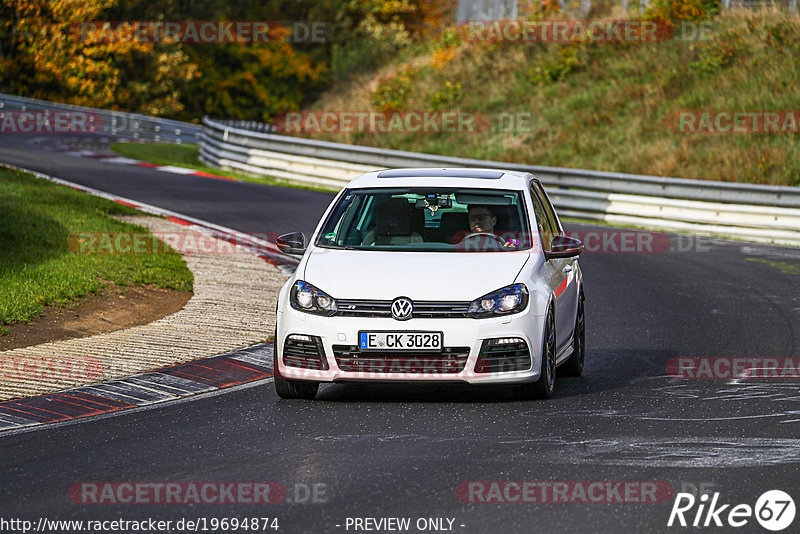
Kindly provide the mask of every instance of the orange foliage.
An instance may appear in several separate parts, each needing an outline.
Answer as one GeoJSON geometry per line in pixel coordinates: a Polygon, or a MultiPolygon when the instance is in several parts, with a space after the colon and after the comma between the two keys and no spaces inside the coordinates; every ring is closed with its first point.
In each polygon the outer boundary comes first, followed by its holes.
{"type": "Polygon", "coordinates": [[[79,23],[97,20],[115,0],[0,0],[0,9],[6,13],[14,13],[13,17],[4,21],[6,34],[12,38],[4,44],[3,55],[0,59],[0,83],[4,90],[35,97],[63,101],[68,103],[114,109],[131,98],[134,92],[149,92],[145,108],[136,111],[154,114],[172,114],[178,112],[182,107],[173,86],[176,80],[190,79],[196,75],[196,69],[179,49],[155,51],[153,43],[133,40],[112,42],[100,38],[97,32],[83,31],[79,23]],[[121,86],[121,73],[125,63],[135,58],[146,58],[153,67],[136,86],[121,86]]]}

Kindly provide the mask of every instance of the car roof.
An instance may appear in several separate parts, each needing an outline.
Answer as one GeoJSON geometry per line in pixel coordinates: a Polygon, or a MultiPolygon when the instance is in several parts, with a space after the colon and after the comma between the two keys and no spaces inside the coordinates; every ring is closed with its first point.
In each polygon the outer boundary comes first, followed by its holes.
{"type": "Polygon", "coordinates": [[[534,178],[531,174],[522,172],[497,169],[469,168],[440,168],[406,168],[377,170],[363,174],[350,182],[346,187],[350,189],[357,188],[398,187],[457,187],[519,190],[527,188],[529,181],[534,178]]]}

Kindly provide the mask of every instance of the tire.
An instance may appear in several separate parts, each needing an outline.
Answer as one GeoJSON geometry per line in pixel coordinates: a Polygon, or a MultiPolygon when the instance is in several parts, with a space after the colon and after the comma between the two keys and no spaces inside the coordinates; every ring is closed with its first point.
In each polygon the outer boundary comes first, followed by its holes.
{"type": "Polygon", "coordinates": [[[573,339],[573,351],[569,358],[559,368],[559,374],[565,376],[581,376],[584,368],[585,352],[585,329],[584,296],[582,290],[578,300],[578,308],[576,316],[576,321],[573,339]]]}
{"type": "Polygon", "coordinates": [[[313,400],[317,393],[319,385],[317,382],[312,382],[292,380],[285,379],[275,374],[274,379],[275,390],[278,396],[283,399],[298,399],[313,400]]]}
{"type": "Polygon", "coordinates": [[[537,381],[520,385],[515,388],[514,395],[517,399],[524,400],[539,398],[550,398],[554,392],[556,372],[556,351],[555,318],[553,311],[549,310],[543,337],[543,346],[540,375],[537,381]]]}
{"type": "MultiPolygon", "coordinates": [[[[291,380],[282,377],[278,367],[278,356],[276,351],[273,363],[273,377],[275,390],[278,396],[283,399],[301,399],[310,400],[314,399],[318,391],[319,386],[318,382],[291,380]]],[[[276,325],[275,345],[277,348],[277,327],[276,325]]]]}

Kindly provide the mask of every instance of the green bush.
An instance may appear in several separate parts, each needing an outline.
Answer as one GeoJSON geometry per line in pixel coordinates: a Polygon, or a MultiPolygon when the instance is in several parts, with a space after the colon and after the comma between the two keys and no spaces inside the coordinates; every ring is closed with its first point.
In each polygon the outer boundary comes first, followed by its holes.
{"type": "Polygon", "coordinates": [[[377,111],[385,112],[402,111],[406,109],[408,101],[412,94],[414,82],[417,76],[417,72],[414,68],[409,68],[404,71],[381,80],[376,89],[372,95],[371,103],[377,111]]]}
{"type": "Polygon", "coordinates": [[[430,105],[432,110],[445,110],[450,109],[455,105],[462,100],[463,97],[461,84],[457,82],[445,81],[444,87],[439,91],[437,91],[430,96],[430,105]]]}
{"type": "Polygon", "coordinates": [[[573,71],[577,70],[580,66],[584,56],[583,51],[584,46],[582,42],[575,42],[565,46],[559,50],[554,58],[544,60],[540,63],[529,70],[530,81],[538,85],[548,85],[560,81],[568,74],[573,71]]]}

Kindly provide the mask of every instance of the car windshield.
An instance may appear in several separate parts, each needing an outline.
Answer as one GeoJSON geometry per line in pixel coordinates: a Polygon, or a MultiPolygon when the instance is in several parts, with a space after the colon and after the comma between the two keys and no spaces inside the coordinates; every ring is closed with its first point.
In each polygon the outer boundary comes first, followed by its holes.
{"type": "Polygon", "coordinates": [[[343,194],[330,214],[316,242],[317,246],[363,250],[460,252],[504,252],[530,249],[530,233],[522,196],[519,191],[465,188],[427,188],[411,189],[377,188],[348,190],[343,194]]]}

